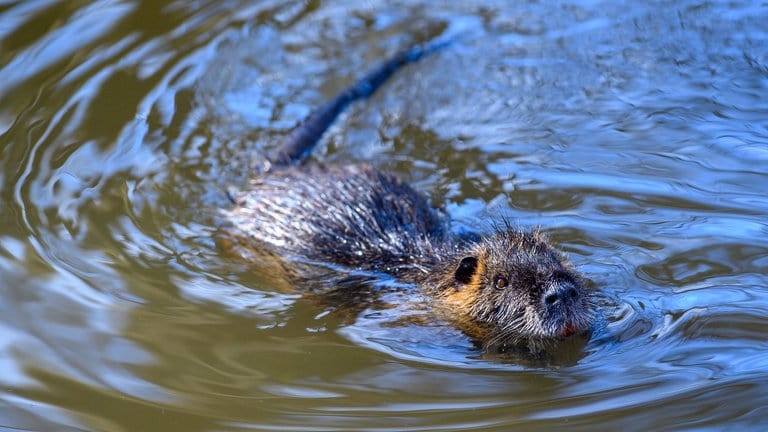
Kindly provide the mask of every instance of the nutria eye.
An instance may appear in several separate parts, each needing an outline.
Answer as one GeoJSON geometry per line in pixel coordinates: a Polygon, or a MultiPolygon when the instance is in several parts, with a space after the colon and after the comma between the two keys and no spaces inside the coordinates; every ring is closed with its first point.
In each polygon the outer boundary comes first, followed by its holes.
{"type": "Polygon", "coordinates": [[[505,277],[501,276],[497,276],[495,280],[495,288],[498,289],[505,289],[508,285],[508,281],[505,277]]]}

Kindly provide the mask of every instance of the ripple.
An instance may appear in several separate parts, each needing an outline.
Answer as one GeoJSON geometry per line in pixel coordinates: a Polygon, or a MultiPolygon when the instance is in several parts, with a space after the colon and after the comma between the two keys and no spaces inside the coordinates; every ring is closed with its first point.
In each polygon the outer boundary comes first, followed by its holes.
{"type": "Polygon", "coordinates": [[[437,8],[425,2],[235,2],[25,2],[0,8],[0,238],[0,384],[0,425],[15,429],[148,430],[451,430],[568,429],[760,428],[766,412],[767,259],[764,184],[766,92],[764,5],[684,1],[673,6],[649,3],[510,4],[506,1],[462,2],[437,8]],[[591,280],[603,316],[590,341],[561,348],[556,361],[532,362],[513,355],[483,355],[463,334],[448,326],[397,323],[411,312],[407,292],[400,307],[346,315],[308,297],[290,292],[246,262],[224,255],[216,243],[216,208],[228,205],[225,187],[244,183],[255,160],[316,105],[386,55],[405,45],[460,30],[467,35],[451,48],[395,77],[382,92],[346,112],[314,155],[327,164],[366,160],[403,176],[448,210],[459,229],[477,229],[500,215],[524,226],[542,226],[591,280]]]}

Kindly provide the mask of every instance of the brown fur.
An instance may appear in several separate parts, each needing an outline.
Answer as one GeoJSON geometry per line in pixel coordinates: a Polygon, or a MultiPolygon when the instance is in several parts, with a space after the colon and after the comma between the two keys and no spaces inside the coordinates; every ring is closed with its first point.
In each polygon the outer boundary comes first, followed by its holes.
{"type": "Polygon", "coordinates": [[[448,231],[443,217],[429,206],[427,199],[397,178],[366,165],[344,167],[308,165],[267,172],[254,179],[250,189],[236,197],[237,207],[222,212],[225,218],[224,231],[240,247],[249,247],[267,263],[280,259],[279,269],[293,289],[308,290],[323,295],[359,279],[360,275],[391,274],[404,282],[416,284],[433,300],[437,314],[483,344],[514,344],[536,340],[553,340],[588,330],[593,318],[593,308],[581,277],[539,231],[527,232],[503,224],[489,234],[466,241],[448,231]],[[508,285],[501,290],[493,284],[501,276],[508,285]]]}

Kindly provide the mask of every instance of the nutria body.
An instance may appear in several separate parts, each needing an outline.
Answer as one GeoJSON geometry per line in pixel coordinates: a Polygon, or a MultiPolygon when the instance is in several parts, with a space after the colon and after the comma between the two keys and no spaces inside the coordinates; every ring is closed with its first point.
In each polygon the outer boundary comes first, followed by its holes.
{"type": "Polygon", "coordinates": [[[438,314],[476,340],[497,345],[523,342],[555,340],[588,330],[593,319],[592,305],[582,279],[561,253],[550,245],[541,233],[518,230],[504,221],[488,235],[460,236],[448,230],[446,216],[429,205],[428,199],[397,177],[366,164],[328,165],[306,161],[309,151],[343,107],[355,99],[368,96],[399,67],[420,57],[429,50],[418,47],[401,54],[377,69],[315,113],[283,143],[267,168],[254,175],[247,189],[232,196],[233,208],[223,211],[225,233],[238,242],[287,263],[286,277],[302,283],[333,274],[343,275],[350,270],[389,274],[404,282],[415,285],[431,299],[432,307],[438,314]]]}

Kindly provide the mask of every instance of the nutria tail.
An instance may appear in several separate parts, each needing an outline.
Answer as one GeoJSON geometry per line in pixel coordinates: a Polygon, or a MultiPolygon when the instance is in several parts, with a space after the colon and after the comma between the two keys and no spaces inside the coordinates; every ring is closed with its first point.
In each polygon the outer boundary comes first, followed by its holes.
{"type": "Polygon", "coordinates": [[[296,164],[307,158],[315,145],[337,117],[348,105],[357,100],[369,97],[392,75],[399,69],[409,63],[416,62],[421,58],[450,44],[453,40],[443,40],[414,46],[396,55],[371,71],[337,96],[315,110],[284,139],[278,148],[276,154],[270,160],[273,166],[286,166],[296,164]]]}

